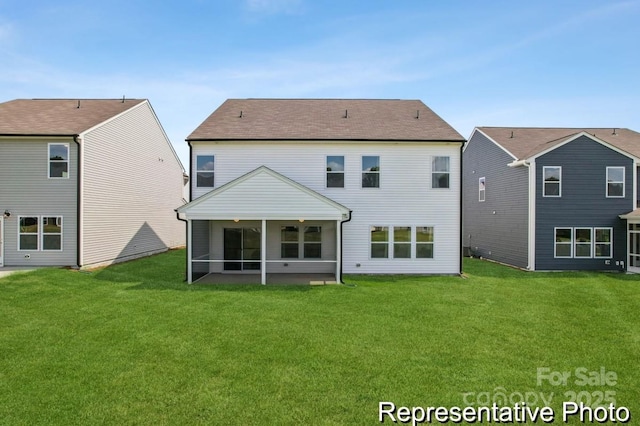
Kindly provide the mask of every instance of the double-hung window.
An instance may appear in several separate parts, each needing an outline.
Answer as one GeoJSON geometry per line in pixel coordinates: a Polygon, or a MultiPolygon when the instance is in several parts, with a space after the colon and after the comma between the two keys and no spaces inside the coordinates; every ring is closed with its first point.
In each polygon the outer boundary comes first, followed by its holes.
{"type": "Polygon", "coordinates": [[[607,167],[606,170],[606,197],[611,198],[623,198],[625,195],[625,167],[607,167]]]}
{"type": "Polygon", "coordinates": [[[562,168],[559,166],[543,166],[543,197],[561,197],[561,173],[562,168]]]}
{"type": "Polygon", "coordinates": [[[344,166],[344,156],[326,156],[326,188],[344,188],[345,177],[344,166]]]}
{"type": "Polygon", "coordinates": [[[432,188],[450,188],[450,157],[446,156],[435,156],[432,160],[432,188]]]}
{"type": "Polygon", "coordinates": [[[305,226],[304,229],[303,254],[303,258],[314,258],[318,259],[322,257],[321,243],[322,239],[322,231],[321,226],[305,226]]]}
{"type": "Polygon", "coordinates": [[[63,224],[61,216],[22,216],[18,218],[19,223],[19,227],[18,231],[19,235],[18,249],[21,251],[62,251],[62,236],[63,224]]]}
{"type": "Polygon", "coordinates": [[[362,188],[380,188],[380,156],[362,156],[362,188]]]}
{"type": "Polygon", "coordinates": [[[196,187],[214,187],[214,155],[198,155],[196,158],[196,187]]]}
{"type": "Polygon", "coordinates": [[[48,168],[48,174],[49,178],[68,178],[69,166],[69,144],[49,143],[48,146],[49,161],[48,168]]]}
{"type": "Polygon", "coordinates": [[[286,259],[297,259],[301,257],[308,259],[320,259],[322,256],[322,230],[321,226],[306,226],[302,228],[302,233],[299,226],[286,225],[281,227],[281,258],[286,259]],[[302,253],[299,251],[302,246],[302,253]]]}
{"type": "Polygon", "coordinates": [[[370,226],[370,255],[372,259],[430,259],[434,258],[434,228],[429,226],[370,226]]]}
{"type": "Polygon", "coordinates": [[[393,231],[394,240],[393,247],[394,245],[393,254],[393,258],[411,258],[411,250],[412,234],[411,236],[412,229],[411,227],[403,226],[394,226],[393,231]]]}
{"type": "Polygon", "coordinates": [[[299,230],[298,226],[281,226],[281,258],[299,258],[299,230]]]}
{"type": "Polygon", "coordinates": [[[612,243],[613,237],[612,228],[602,227],[585,227],[565,228],[559,227],[554,229],[554,258],[581,258],[585,259],[592,258],[611,258],[613,249],[612,243]]]}

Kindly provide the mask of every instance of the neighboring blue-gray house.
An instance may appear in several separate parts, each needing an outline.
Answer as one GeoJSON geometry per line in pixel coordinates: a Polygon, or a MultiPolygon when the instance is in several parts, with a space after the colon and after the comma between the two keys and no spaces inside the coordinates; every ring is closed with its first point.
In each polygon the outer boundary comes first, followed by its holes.
{"type": "Polygon", "coordinates": [[[0,104],[0,270],[4,266],[61,266],[82,267],[116,262],[163,251],[184,244],[184,224],[177,220],[173,208],[183,202],[183,167],[148,101],[142,99],[20,99],[0,104]]]}
{"type": "Polygon", "coordinates": [[[463,151],[463,246],[473,255],[532,270],[618,270],[640,272],[640,210],[636,211],[639,190],[637,169],[640,156],[640,133],[626,129],[477,127],[473,132],[463,151]]]}

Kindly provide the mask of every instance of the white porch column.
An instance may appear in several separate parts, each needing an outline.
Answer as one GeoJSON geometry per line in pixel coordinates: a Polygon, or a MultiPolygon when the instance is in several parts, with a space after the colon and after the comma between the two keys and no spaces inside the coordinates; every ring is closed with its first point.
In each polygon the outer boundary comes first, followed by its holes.
{"type": "Polygon", "coordinates": [[[266,286],[266,251],[267,233],[266,220],[264,219],[262,220],[261,241],[261,284],[266,286]]]}
{"type": "Polygon", "coordinates": [[[190,218],[187,222],[187,280],[188,284],[192,284],[192,221],[190,218]]]}
{"type": "Polygon", "coordinates": [[[341,235],[341,222],[339,219],[336,223],[336,281],[339,282],[341,281],[340,273],[341,269],[341,245],[342,247],[341,240],[342,236],[341,235]]]}

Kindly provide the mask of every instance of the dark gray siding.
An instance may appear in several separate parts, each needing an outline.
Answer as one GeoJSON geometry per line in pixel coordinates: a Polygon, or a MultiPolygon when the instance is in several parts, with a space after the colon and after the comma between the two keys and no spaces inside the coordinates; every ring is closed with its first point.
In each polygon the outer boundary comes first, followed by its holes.
{"type": "Polygon", "coordinates": [[[528,167],[511,168],[506,165],[514,160],[511,156],[479,132],[475,132],[463,153],[463,245],[470,248],[475,255],[524,268],[528,265],[528,167]],[[485,202],[479,202],[478,191],[478,181],[481,176],[486,178],[485,202]]]}
{"type": "Polygon", "coordinates": [[[617,270],[616,261],[626,261],[626,237],[625,222],[617,216],[633,210],[633,160],[585,136],[583,136],[538,158],[536,164],[536,270],[617,270]],[[554,259],[554,227],[614,227],[613,243],[614,247],[613,257],[607,266],[605,259],[580,259],[564,258],[554,259]],[[558,198],[542,197],[543,182],[542,171],[544,166],[562,166],[562,196],[558,198]],[[625,166],[625,198],[606,198],[606,166],[625,166]]]}

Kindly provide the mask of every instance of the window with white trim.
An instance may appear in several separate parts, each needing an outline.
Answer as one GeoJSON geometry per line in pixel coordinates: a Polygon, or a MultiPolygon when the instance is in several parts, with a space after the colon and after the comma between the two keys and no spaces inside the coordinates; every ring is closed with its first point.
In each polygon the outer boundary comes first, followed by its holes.
{"type": "Polygon", "coordinates": [[[606,186],[606,197],[611,198],[624,198],[625,194],[625,167],[606,167],[606,186]]]}
{"type": "Polygon", "coordinates": [[[196,187],[214,187],[214,155],[198,155],[196,158],[196,187]]]}
{"type": "Polygon", "coordinates": [[[393,226],[393,240],[394,238],[393,247],[393,258],[411,258],[412,231],[411,227],[403,226],[393,226]]]}
{"type": "Polygon", "coordinates": [[[568,227],[564,228],[554,228],[554,258],[576,258],[580,259],[597,258],[611,258],[613,253],[613,229],[609,227],[578,227],[572,228],[568,227]]]}
{"type": "Polygon", "coordinates": [[[372,259],[429,259],[434,257],[434,228],[427,226],[370,226],[370,255],[372,259]]]}
{"type": "Polygon", "coordinates": [[[36,216],[26,216],[24,217],[19,217],[19,245],[18,250],[25,251],[39,251],[39,218],[36,216]]]}
{"type": "Polygon", "coordinates": [[[561,197],[561,174],[562,168],[559,166],[543,166],[543,197],[561,197]]]}
{"type": "Polygon", "coordinates": [[[561,258],[571,258],[573,254],[572,248],[573,246],[573,228],[555,228],[555,238],[554,257],[561,258]]]}
{"type": "Polygon", "coordinates": [[[362,188],[380,188],[380,156],[362,156],[362,188]]]}
{"type": "Polygon", "coordinates": [[[49,161],[48,162],[48,178],[69,178],[69,144],[49,143],[48,148],[49,161]]]}
{"type": "Polygon", "coordinates": [[[344,156],[326,156],[326,188],[344,188],[345,177],[344,166],[344,156]]]}
{"type": "Polygon", "coordinates": [[[485,183],[485,177],[480,177],[478,183],[478,196],[479,202],[484,202],[485,200],[485,188],[486,190],[485,183]]]}
{"type": "Polygon", "coordinates": [[[594,228],[595,235],[594,248],[594,257],[599,258],[612,258],[612,228],[594,228]]]}
{"type": "Polygon", "coordinates": [[[446,156],[434,156],[432,160],[432,188],[450,188],[450,157],[446,156]]]}
{"type": "Polygon", "coordinates": [[[62,242],[63,220],[62,216],[20,216],[18,219],[19,223],[18,236],[18,250],[23,251],[62,251],[62,242]]]}
{"type": "Polygon", "coordinates": [[[296,259],[300,258],[311,259],[320,259],[322,256],[322,227],[314,225],[301,227],[291,225],[281,226],[281,259],[296,259]]]}
{"type": "Polygon", "coordinates": [[[432,227],[420,226],[416,228],[416,258],[434,258],[434,228],[432,227]]]}

